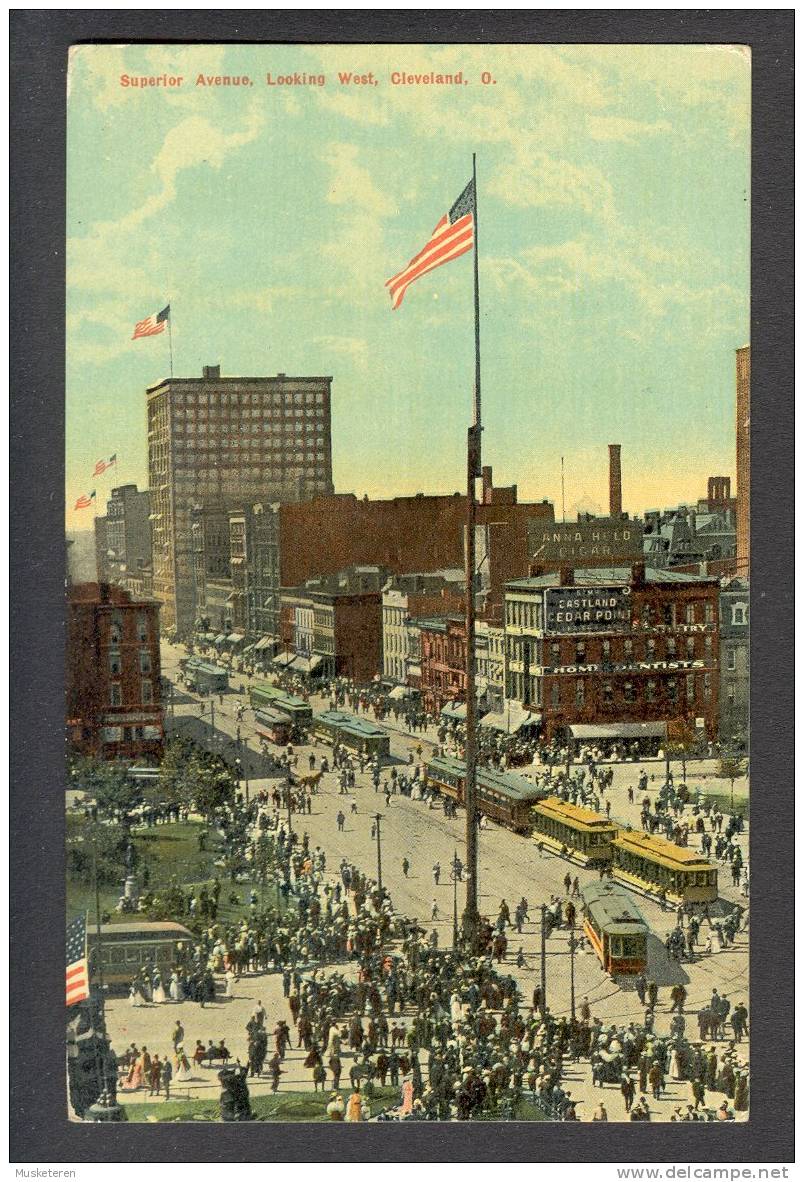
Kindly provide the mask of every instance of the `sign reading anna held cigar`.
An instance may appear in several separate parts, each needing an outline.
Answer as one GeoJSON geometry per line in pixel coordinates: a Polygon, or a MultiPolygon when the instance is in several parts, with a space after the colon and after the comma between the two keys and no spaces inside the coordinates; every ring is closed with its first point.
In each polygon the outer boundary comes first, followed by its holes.
{"type": "Polygon", "coordinates": [[[531,561],[535,563],[545,563],[571,561],[593,565],[609,565],[626,564],[643,556],[643,528],[641,524],[626,519],[620,521],[602,520],[545,526],[541,521],[530,522],[528,538],[531,561]]]}
{"type": "Polygon", "coordinates": [[[579,631],[604,631],[627,626],[630,619],[630,588],[626,586],[588,588],[574,587],[558,589],[548,589],[545,594],[545,609],[546,629],[547,633],[573,633],[579,631]]]}

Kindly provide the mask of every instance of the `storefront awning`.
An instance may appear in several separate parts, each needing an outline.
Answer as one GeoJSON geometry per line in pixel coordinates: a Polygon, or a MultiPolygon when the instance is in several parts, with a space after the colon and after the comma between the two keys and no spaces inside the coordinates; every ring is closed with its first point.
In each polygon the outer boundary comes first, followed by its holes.
{"type": "Polygon", "coordinates": [[[292,653],[281,653],[274,657],[272,663],[278,667],[288,667],[295,661],[296,654],[292,653]]]}
{"type": "Polygon", "coordinates": [[[293,669],[306,674],[313,674],[318,670],[322,662],[323,657],[319,655],[314,655],[309,658],[297,655],[293,663],[293,669]]]}
{"type": "Polygon", "coordinates": [[[269,635],[261,637],[256,643],[254,647],[256,651],[263,651],[267,649],[273,648],[276,642],[276,637],[269,635]]]}
{"type": "Polygon", "coordinates": [[[628,722],[597,725],[578,724],[570,727],[570,732],[573,738],[579,741],[591,741],[601,739],[629,739],[652,738],[665,739],[667,734],[667,724],[663,720],[653,722],[628,722]]]}
{"type": "Polygon", "coordinates": [[[226,647],[233,648],[243,642],[245,638],[244,634],[237,632],[231,632],[226,638],[226,647]]]}
{"type": "Polygon", "coordinates": [[[491,713],[484,716],[480,724],[483,728],[492,729],[508,734],[514,734],[523,729],[532,726],[541,725],[541,713],[527,710],[518,703],[512,702],[502,713],[491,713]]]}
{"type": "MultiPolygon", "coordinates": [[[[466,717],[466,704],[453,702],[442,708],[441,713],[442,717],[459,721],[465,721],[466,717]]],[[[477,715],[479,719],[485,712],[478,705],[477,710],[477,715]]]]}
{"type": "Polygon", "coordinates": [[[409,697],[411,693],[410,687],[397,685],[389,693],[388,698],[394,700],[400,700],[409,697]]]}
{"type": "Polygon", "coordinates": [[[213,644],[214,642],[215,647],[219,648],[223,647],[227,640],[227,635],[223,633],[217,635],[214,639],[213,644]]]}

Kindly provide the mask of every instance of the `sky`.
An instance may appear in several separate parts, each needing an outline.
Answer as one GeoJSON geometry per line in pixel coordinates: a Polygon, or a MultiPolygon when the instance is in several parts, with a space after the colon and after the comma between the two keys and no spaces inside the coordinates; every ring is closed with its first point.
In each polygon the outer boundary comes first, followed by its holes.
{"type": "Polygon", "coordinates": [[[477,154],[484,462],[493,465],[495,484],[518,483],[520,499],[561,501],[561,456],[565,465],[567,517],[580,510],[608,511],[608,442],[622,445],[623,506],[633,514],[705,496],[707,475],[734,475],[734,352],[749,334],[750,55],[738,46],[82,46],[73,48],[68,75],[68,167],[66,521],[69,528],[91,527],[91,510],[73,511],[76,498],[95,489],[100,513],[111,486],[132,481],[147,487],[145,387],[169,375],[168,335],[131,341],[134,323],[171,302],[175,376],[199,376],[204,364],[220,364],[222,375],[331,374],[334,488],[377,497],[463,489],[474,374],[472,254],[465,255],[413,284],[395,313],[384,283],[417,252],[468,181],[477,154]],[[394,73],[463,72],[461,85],[391,85],[394,73]],[[182,76],[181,87],[123,87],[123,76],[182,76]],[[197,85],[198,76],[246,75],[252,85],[229,88],[197,85]],[[266,85],[268,76],[324,75],[325,85],[266,85]],[[117,464],[99,479],[91,476],[97,460],[117,454],[117,464]],[[339,83],[339,71],[373,76],[369,84],[339,83]]]}

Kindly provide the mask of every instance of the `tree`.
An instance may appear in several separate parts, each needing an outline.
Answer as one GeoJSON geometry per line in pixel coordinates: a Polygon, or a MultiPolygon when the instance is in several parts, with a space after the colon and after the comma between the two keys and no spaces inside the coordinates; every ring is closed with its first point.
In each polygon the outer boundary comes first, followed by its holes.
{"type": "Polygon", "coordinates": [[[112,820],[120,820],[126,827],[129,823],[131,814],[143,801],[142,787],[128,775],[128,768],[124,765],[109,763],[93,758],[81,758],[74,762],[70,770],[71,785],[95,803],[99,815],[112,820]]]}
{"type": "Polygon", "coordinates": [[[692,758],[697,752],[699,744],[699,737],[693,723],[686,717],[675,729],[672,739],[668,738],[666,749],[668,768],[670,759],[679,759],[682,764],[682,780],[686,784],[686,763],[688,758],[692,758]]]}
{"type": "Polygon", "coordinates": [[[170,806],[188,806],[192,803],[193,785],[188,774],[191,756],[186,744],[179,740],[174,740],[166,746],[160,767],[158,780],[149,787],[149,797],[154,804],[162,804],[170,806]]]}
{"type": "Polygon", "coordinates": [[[231,774],[225,767],[208,764],[197,756],[192,756],[187,767],[188,788],[194,800],[196,809],[209,821],[216,811],[225,805],[231,805],[235,797],[235,784],[231,774]]]}
{"type": "Polygon", "coordinates": [[[94,884],[94,861],[97,856],[97,872],[99,885],[121,884],[125,876],[125,853],[128,843],[128,833],[122,825],[81,819],[80,825],[69,826],[66,845],[68,877],[89,887],[94,884]]]}
{"type": "Polygon", "coordinates": [[[719,762],[718,772],[721,777],[730,781],[730,811],[734,813],[734,783],[736,779],[740,778],[746,773],[747,767],[746,763],[739,756],[731,755],[726,755],[721,758],[719,762]]]}

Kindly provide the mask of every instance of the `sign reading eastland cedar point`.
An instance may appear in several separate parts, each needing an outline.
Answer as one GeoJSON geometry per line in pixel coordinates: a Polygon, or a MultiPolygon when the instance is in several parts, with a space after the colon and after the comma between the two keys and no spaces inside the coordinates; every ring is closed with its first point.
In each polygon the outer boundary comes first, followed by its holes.
{"type": "Polygon", "coordinates": [[[105,1121],[590,1122],[746,1121],[749,1112],[748,803],[749,190],[750,57],[730,45],[135,45],[77,45],[69,61],[66,528],[69,546],[66,980],[86,982],[67,996],[67,1095],[72,1119],[105,1121]]]}

